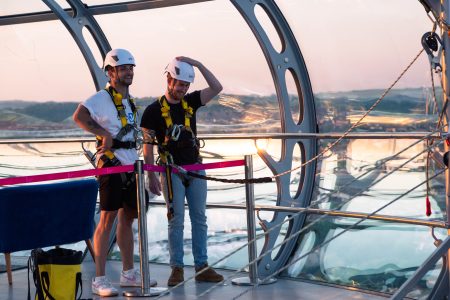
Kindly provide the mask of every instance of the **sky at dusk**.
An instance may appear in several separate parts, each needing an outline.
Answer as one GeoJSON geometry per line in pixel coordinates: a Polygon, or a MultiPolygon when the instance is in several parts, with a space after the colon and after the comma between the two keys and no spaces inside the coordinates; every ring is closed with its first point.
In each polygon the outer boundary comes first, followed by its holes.
{"type": "MultiPolygon", "coordinates": [[[[291,26],[306,62],[314,93],[368,89],[384,89],[388,87],[421,49],[420,39],[423,33],[431,30],[432,24],[418,0],[278,0],[277,3],[291,26]]],[[[264,56],[251,30],[229,0],[218,0],[209,2],[135,12],[95,16],[113,48],[128,48],[136,58],[135,79],[130,91],[133,95],[139,97],[161,95],[165,90],[164,68],[174,56],[183,55],[192,57],[204,63],[219,79],[224,87],[224,93],[266,95],[275,94],[275,87],[264,56]]],[[[0,63],[3,67],[0,77],[2,84],[0,100],[81,101],[96,91],[93,82],[80,51],[66,28],[58,21],[6,26],[0,26],[0,63]]],[[[418,61],[396,87],[430,87],[429,66],[427,56],[423,54],[418,61]]],[[[0,5],[0,15],[5,15],[48,10],[45,4],[38,0],[1,0],[0,5]]],[[[257,15],[267,30],[276,49],[280,43],[261,9],[257,9],[257,15]]],[[[205,81],[198,75],[192,89],[204,87],[205,81]]],[[[92,40],[88,39],[101,66],[101,58],[92,40]]],[[[86,4],[93,5],[111,2],[90,0],[86,4]]],[[[288,79],[288,87],[291,92],[295,91],[293,81],[288,79]]]]}

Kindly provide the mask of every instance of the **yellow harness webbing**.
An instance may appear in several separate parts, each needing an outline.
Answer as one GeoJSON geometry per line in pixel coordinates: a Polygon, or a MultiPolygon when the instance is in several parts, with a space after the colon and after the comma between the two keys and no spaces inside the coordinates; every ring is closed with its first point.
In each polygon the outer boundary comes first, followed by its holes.
{"type": "MultiPolygon", "coordinates": [[[[166,133],[162,145],[158,148],[159,152],[160,160],[165,166],[165,171],[167,187],[168,199],[167,210],[167,217],[170,222],[174,215],[173,200],[172,173],[172,169],[171,165],[173,162],[172,156],[166,148],[170,139],[169,133],[173,128],[173,123],[170,112],[170,107],[165,96],[161,96],[158,101],[161,107],[161,114],[165,121],[166,127],[166,133]]],[[[193,115],[193,108],[189,106],[187,102],[184,98],[180,101],[185,112],[185,119],[184,125],[186,129],[192,132],[190,125],[190,119],[193,115]]]]}
{"type": "MultiPolygon", "coordinates": [[[[170,139],[169,133],[173,126],[173,123],[170,112],[170,107],[165,96],[161,96],[158,101],[161,107],[161,114],[165,121],[166,127],[166,133],[162,145],[164,149],[167,145],[170,139]]],[[[182,98],[181,101],[181,105],[185,112],[184,125],[186,129],[192,132],[190,125],[190,120],[193,115],[193,108],[188,105],[187,101],[182,98]]],[[[163,163],[167,164],[169,159],[170,154],[167,150],[160,149],[160,158],[163,163]]]]}
{"type": "MultiPolygon", "coordinates": [[[[129,126],[126,114],[125,107],[122,102],[123,98],[122,94],[118,93],[112,86],[108,86],[110,87],[104,89],[110,94],[110,95],[113,102],[117,110],[119,118],[120,118],[122,127],[121,131],[128,126],[129,126]]],[[[128,100],[132,111],[134,120],[136,120],[137,114],[137,109],[133,98],[130,97],[128,100]]],[[[119,134],[117,135],[120,135],[120,131],[119,134]]]]}
{"type": "MultiPolygon", "coordinates": [[[[125,107],[122,102],[123,98],[122,94],[118,93],[112,86],[108,86],[105,90],[110,96],[115,106],[118,113],[119,119],[120,117],[122,127],[116,137],[119,140],[131,130],[135,127],[128,123],[126,114],[125,107]]],[[[115,157],[114,152],[110,150],[106,150],[103,155],[107,158],[101,157],[98,161],[97,168],[102,168],[104,164],[108,161],[114,165],[120,165],[120,161],[115,157]]],[[[134,116],[135,121],[137,117],[137,109],[133,99],[130,96],[129,103],[134,116]]],[[[129,181],[124,173],[120,173],[120,175],[124,184],[128,185],[129,181]]],[[[96,136],[97,143],[102,143],[102,136],[96,136]]]]}
{"type": "MultiPolygon", "coordinates": [[[[165,96],[163,96],[159,98],[159,102],[161,107],[161,112],[166,124],[167,129],[170,129],[173,125],[173,124],[170,112],[170,107],[165,96]]],[[[192,118],[193,114],[193,108],[188,105],[187,101],[183,99],[182,98],[181,101],[182,107],[185,112],[185,119],[184,126],[188,128],[190,128],[190,118],[192,118]]]]}

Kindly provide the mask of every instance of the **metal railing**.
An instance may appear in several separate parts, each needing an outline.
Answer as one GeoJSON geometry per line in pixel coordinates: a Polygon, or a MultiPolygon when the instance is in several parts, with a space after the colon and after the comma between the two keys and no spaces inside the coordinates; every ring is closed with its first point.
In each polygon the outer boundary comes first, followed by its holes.
{"type": "MultiPolygon", "coordinates": [[[[198,138],[205,140],[239,140],[246,139],[250,140],[261,139],[290,139],[294,138],[311,139],[337,139],[343,136],[341,132],[330,132],[328,133],[267,133],[233,134],[199,134],[198,138]]],[[[429,139],[441,139],[442,137],[441,133],[419,132],[398,132],[394,133],[380,132],[368,132],[364,133],[350,133],[343,139],[420,139],[429,134],[429,139]]],[[[0,144],[31,143],[70,143],[91,142],[95,142],[95,137],[81,136],[83,137],[60,138],[18,139],[0,139],[0,144]]]]}

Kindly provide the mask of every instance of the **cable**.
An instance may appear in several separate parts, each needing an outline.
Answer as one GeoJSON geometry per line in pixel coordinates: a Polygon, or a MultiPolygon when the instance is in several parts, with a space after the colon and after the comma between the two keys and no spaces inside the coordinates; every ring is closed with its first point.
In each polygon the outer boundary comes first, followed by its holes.
{"type": "Polygon", "coordinates": [[[424,51],[422,48],[417,55],[413,59],[409,64],[401,73],[397,78],[383,93],[376,101],[363,115],[358,121],[354,124],[340,137],[329,146],[328,146],[318,154],[314,157],[297,167],[275,175],[271,178],[276,178],[290,173],[303,167],[316,160],[339,143],[355,128],[360,125],[361,122],[384,98],[397,83],[409,69],[417,60],[424,51]]]}

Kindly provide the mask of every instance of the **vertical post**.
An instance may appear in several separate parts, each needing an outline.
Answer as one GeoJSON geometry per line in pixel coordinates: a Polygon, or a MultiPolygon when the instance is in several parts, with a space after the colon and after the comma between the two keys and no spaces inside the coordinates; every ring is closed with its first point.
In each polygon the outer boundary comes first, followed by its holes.
{"type": "Polygon", "coordinates": [[[134,165],[136,177],[137,199],[138,226],[139,240],[140,265],[141,277],[141,291],[124,291],[122,295],[130,297],[140,297],[157,296],[167,291],[167,288],[150,288],[150,276],[148,252],[147,222],[146,215],[146,207],[144,179],[143,164],[143,160],[137,160],[134,165]]]}
{"type": "Polygon", "coordinates": [[[148,247],[147,224],[146,217],[145,190],[144,183],[143,164],[143,160],[137,160],[135,164],[136,179],[137,187],[137,201],[138,221],[139,243],[140,260],[141,278],[142,276],[141,288],[143,293],[148,293],[150,289],[150,277],[149,268],[148,247]]]}
{"type": "MultiPolygon", "coordinates": [[[[248,251],[249,263],[255,260],[257,256],[256,240],[256,229],[254,207],[255,209],[254,200],[254,184],[246,182],[245,186],[246,192],[246,200],[247,224],[248,240],[249,244],[248,247],[248,251]]],[[[245,155],[245,179],[247,180],[253,178],[253,163],[251,155],[245,155]]],[[[257,266],[256,262],[250,264],[249,269],[249,273],[250,283],[253,285],[257,283],[258,277],[257,270],[257,266]]]]}
{"type": "Polygon", "coordinates": [[[236,278],[232,280],[232,284],[245,286],[261,284],[268,284],[273,283],[277,280],[273,279],[265,281],[260,281],[258,277],[256,258],[257,258],[256,235],[255,209],[254,198],[254,184],[248,182],[249,179],[253,179],[253,161],[251,155],[245,155],[245,177],[246,181],[245,185],[246,195],[246,202],[247,224],[248,246],[248,252],[249,262],[253,262],[249,266],[249,277],[236,278]]]}

